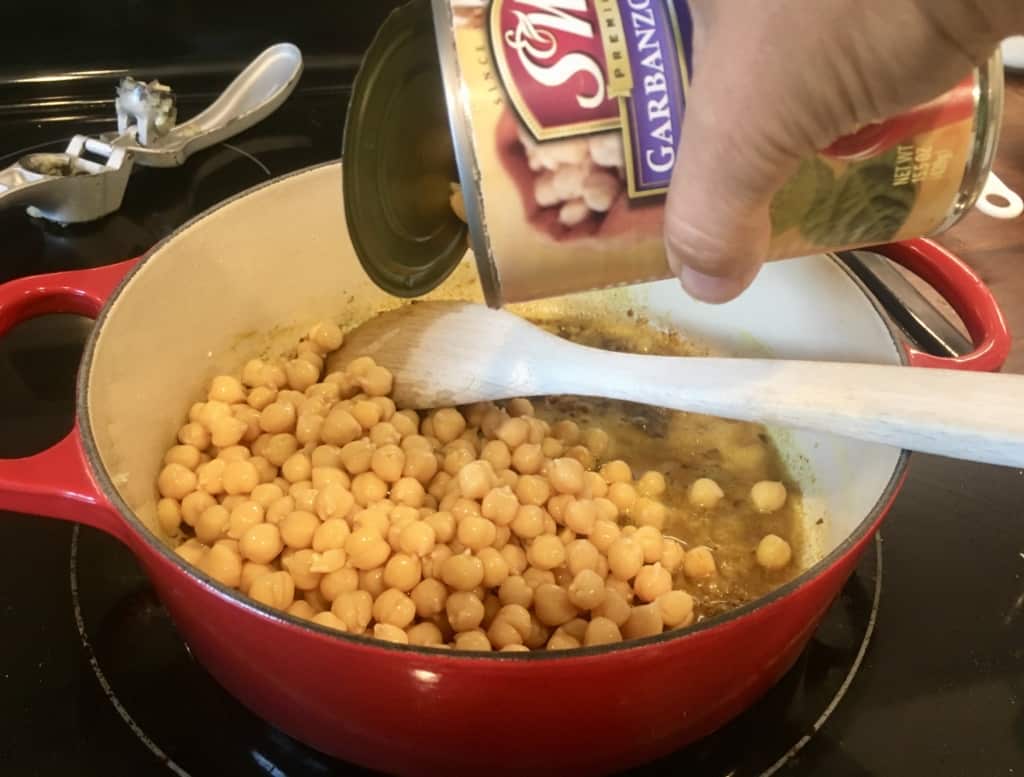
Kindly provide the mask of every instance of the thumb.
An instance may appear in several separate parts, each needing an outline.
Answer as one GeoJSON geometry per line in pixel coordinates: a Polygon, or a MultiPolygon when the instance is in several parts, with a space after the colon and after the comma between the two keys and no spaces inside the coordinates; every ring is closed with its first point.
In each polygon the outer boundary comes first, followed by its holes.
{"type": "Polygon", "coordinates": [[[773,195],[798,167],[799,157],[771,139],[772,131],[764,126],[771,121],[772,106],[766,106],[748,72],[735,79],[728,76],[733,63],[715,64],[709,56],[695,75],[690,87],[677,159],[665,207],[665,238],[668,263],[690,295],[705,302],[722,303],[737,297],[755,278],[768,249],[771,236],[770,205],[773,195]]]}

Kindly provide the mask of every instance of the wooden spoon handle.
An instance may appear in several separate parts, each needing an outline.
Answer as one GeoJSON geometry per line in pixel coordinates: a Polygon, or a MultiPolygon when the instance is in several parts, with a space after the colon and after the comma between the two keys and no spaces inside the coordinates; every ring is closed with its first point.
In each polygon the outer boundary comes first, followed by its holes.
{"type": "Polygon", "coordinates": [[[1024,468],[1024,376],[860,364],[706,358],[674,358],[619,354],[583,349],[591,352],[566,372],[567,392],[594,394],[688,411],[826,432],[943,456],[1024,468]]]}

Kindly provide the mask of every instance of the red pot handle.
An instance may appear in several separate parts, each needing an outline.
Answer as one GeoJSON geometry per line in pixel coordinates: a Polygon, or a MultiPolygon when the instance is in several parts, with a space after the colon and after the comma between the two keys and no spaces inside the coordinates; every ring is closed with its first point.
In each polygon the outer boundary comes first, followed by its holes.
{"type": "MultiPolygon", "coordinates": [[[[0,510],[43,515],[82,523],[101,529],[123,541],[130,535],[129,529],[95,483],[89,471],[77,422],[70,433],[51,448],[34,455],[17,459],[0,459],[0,510]]],[[[93,269],[55,273],[16,279],[0,286],[0,337],[17,324],[34,317],[54,313],[71,313],[96,318],[113,289],[137,260],[131,260],[93,269]]]]}
{"type": "Polygon", "coordinates": [[[928,354],[908,345],[907,350],[912,366],[981,371],[997,371],[1003,366],[1010,352],[1012,340],[1006,320],[992,292],[974,270],[953,254],[934,242],[926,239],[916,239],[908,241],[877,246],[870,249],[905,267],[929,284],[948,301],[968,329],[974,348],[970,353],[956,357],[942,357],[928,354]]]}

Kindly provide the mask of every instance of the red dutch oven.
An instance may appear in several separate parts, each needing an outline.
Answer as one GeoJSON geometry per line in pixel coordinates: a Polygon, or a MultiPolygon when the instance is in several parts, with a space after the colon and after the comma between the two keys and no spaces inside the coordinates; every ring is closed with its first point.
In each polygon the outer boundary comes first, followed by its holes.
{"type": "MultiPolygon", "coordinates": [[[[770,429],[806,499],[807,571],[769,596],[693,627],[633,642],[556,654],[464,654],[389,644],[333,632],[256,604],[184,564],[171,550],[155,523],[155,476],[177,427],[209,378],[279,344],[293,343],[309,323],[329,315],[354,322],[395,304],[364,275],[348,240],[338,202],[340,166],[334,163],[291,175],[218,206],[156,246],[144,258],[98,269],[19,279],[0,287],[0,334],[26,318],[61,311],[97,317],[80,369],[75,428],[55,447],[29,458],[0,461],[0,509],[78,521],[111,533],[135,553],[194,655],[229,692],[267,721],[322,752],[375,769],[403,775],[606,774],[667,754],[715,730],[754,702],[793,664],[869,542],[905,477],[906,452],[819,434],[770,429]]],[[[685,297],[673,281],[585,294],[515,308],[615,317],[634,312],[661,326],[674,327],[724,353],[997,370],[1010,349],[1007,328],[991,294],[969,267],[928,241],[915,241],[883,249],[943,293],[965,321],[977,348],[960,359],[936,359],[903,347],[864,288],[830,256],[810,257],[772,264],[740,299],[725,306],[707,307],[685,297]]],[[[477,299],[479,289],[471,257],[432,297],[477,299]]]]}

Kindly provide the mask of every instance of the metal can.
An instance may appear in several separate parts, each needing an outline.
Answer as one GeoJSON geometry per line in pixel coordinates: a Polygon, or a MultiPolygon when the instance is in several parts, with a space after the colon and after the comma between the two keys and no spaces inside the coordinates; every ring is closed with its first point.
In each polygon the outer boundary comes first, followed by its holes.
{"type": "MultiPolygon", "coordinates": [[[[346,219],[354,247],[369,276],[386,291],[403,297],[420,296],[441,283],[472,246],[487,303],[491,306],[670,277],[662,242],[664,199],[674,166],[692,69],[692,21],[686,0],[413,0],[388,17],[367,53],[356,80],[345,129],[343,179],[346,219]],[[465,213],[457,215],[450,202],[451,184],[459,182],[465,213]]],[[[988,177],[998,137],[1003,100],[1003,73],[998,53],[948,93],[895,118],[863,128],[807,160],[773,198],[770,260],[900,240],[942,232],[960,219],[976,201],[988,177]]]]}

